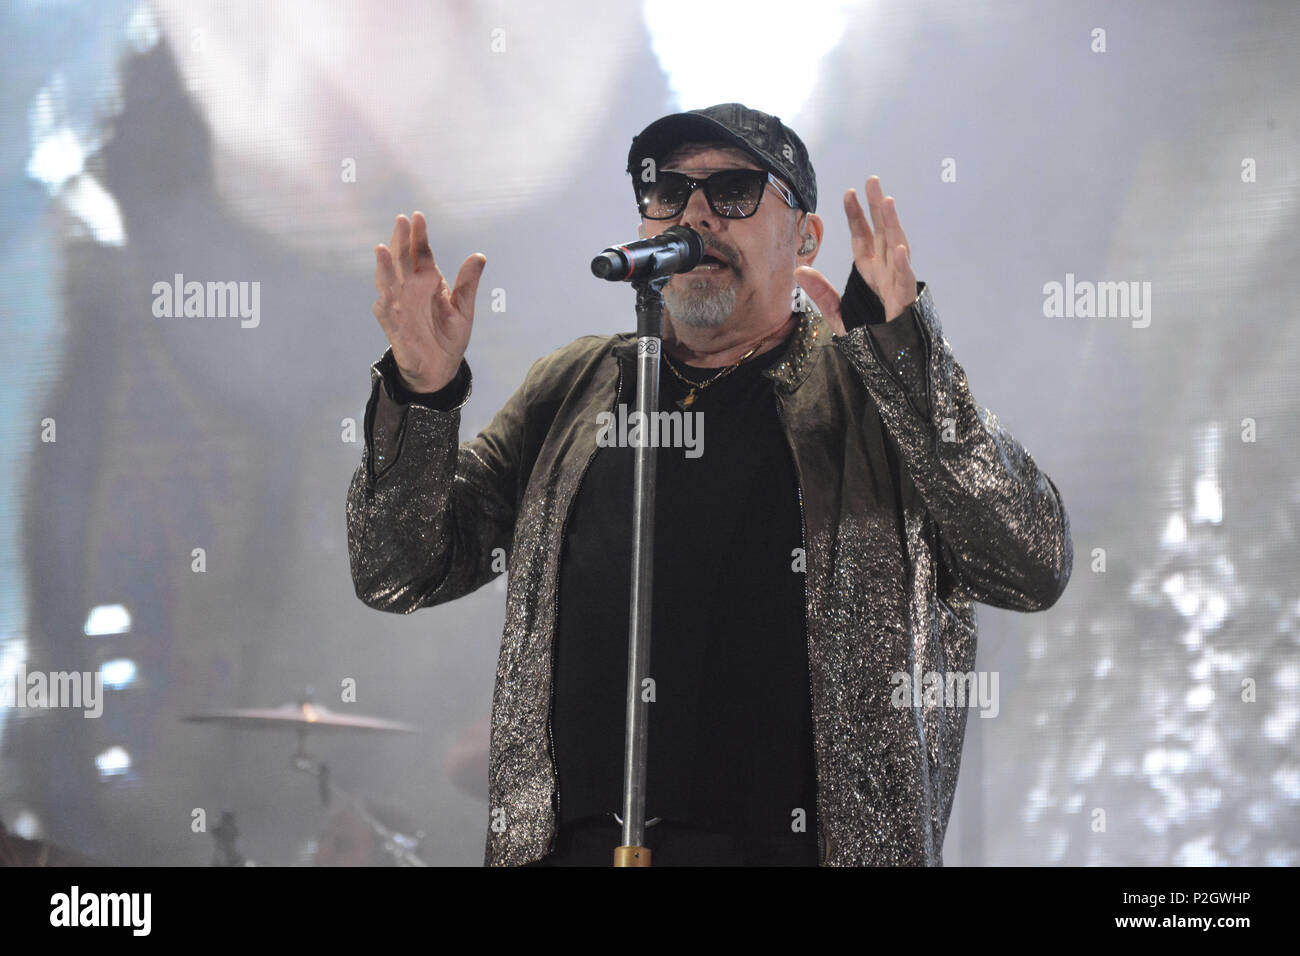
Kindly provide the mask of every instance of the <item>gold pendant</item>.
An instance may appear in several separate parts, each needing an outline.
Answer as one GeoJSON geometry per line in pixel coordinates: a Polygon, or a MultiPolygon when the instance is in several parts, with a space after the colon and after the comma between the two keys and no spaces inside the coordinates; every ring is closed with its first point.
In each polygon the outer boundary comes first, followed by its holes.
{"type": "Polygon", "coordinates": [[[695,390],[693,387],[685,398],[677,402],[678,407],[683,410],[687,409],[692,405],[695,400],[695,390]]]}

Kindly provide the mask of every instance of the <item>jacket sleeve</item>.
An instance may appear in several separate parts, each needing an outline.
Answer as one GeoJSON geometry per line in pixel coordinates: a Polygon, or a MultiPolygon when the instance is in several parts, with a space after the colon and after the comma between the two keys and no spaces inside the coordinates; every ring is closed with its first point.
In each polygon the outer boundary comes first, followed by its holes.
{"type": "Polygon", "coordinates": [[[441,392],[418,396],[404,391],[390,349],[371,368],[371,393],[366,409],[362,458],[348,489],[346,511],[351,572],[357,597],[370,607],[401,614],[450,601],[482,586],[508,566],[516,512],[519,463],[524,424],[526,380],[481,434],[459,446],[460,409],[471,394],[472,373],[464,360],[454,380],[441,392]]]}
{"type": "Polygon", "coordinates": [[[910,343],[906,326],[873,335],[878,326],[844,316],[848,333],[832,340],[862,376],[919,495],[938,529],[938,558],[972,599],[998,607],[1026,611],[1050,608],[1062,594],[1071,574],[1073,558],[1068,516],[1056,486],[991,412],[974,402],[963,368],[956,362],[942,331],[929,288],[918,282],[918,300],[894,322],[914,321],[920,343],[910,343]]]}

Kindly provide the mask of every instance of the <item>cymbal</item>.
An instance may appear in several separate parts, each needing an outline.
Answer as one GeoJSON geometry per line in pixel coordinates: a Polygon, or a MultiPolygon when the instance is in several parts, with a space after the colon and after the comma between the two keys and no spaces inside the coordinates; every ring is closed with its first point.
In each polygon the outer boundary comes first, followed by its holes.
{"type": "Polygon", "coordinates": [[[303,732],[327,732],[420,733],[419,729],[411,725],[368,715],[346,714],[332,711],[320,704],[307,702],[286,704],[276,708],[253,708],[229,709],[186,715],[181,720],[196,723],[212,723],[249,729],[292,730],[303,732]]]}

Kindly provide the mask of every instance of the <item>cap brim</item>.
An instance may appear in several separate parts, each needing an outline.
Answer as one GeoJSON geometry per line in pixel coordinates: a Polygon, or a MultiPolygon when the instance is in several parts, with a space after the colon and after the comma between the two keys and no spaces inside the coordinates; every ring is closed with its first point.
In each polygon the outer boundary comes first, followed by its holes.
{"type": "Polygon", "coordinates": [[[741,150],[766,169],[771,169],[772,160],[759,152],[749,143],[718,122],[706,116],[693,113],[680,113],[664,117],[647,127],[634,140],[628,157],[628,172],[634,175],[640,172],[641,163],[646,158],[652,158],[658,163],[675,147],[684,143],[696,141],[720,141],[741,150]]]}

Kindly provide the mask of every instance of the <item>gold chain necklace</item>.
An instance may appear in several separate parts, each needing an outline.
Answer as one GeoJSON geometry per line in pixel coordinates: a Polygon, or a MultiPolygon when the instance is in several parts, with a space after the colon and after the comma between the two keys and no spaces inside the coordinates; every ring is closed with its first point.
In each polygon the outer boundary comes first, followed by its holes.
{"type": "Polygon", "coordinates": [[[688,386],[690,390],[684,399],[677,401],[678,408],[684,410],[689,409],[696,399],[696,393],[703,390],[736,369],[754,354],[761,345],[774,335],[774,331],[760,341],[747,352],[734,364],[724,369],[716,375],[701,383],[695,383],[686,378],[674,367],[665,349],[663,356],[668,363],[668,367],[678,379],[688,386]]]}

